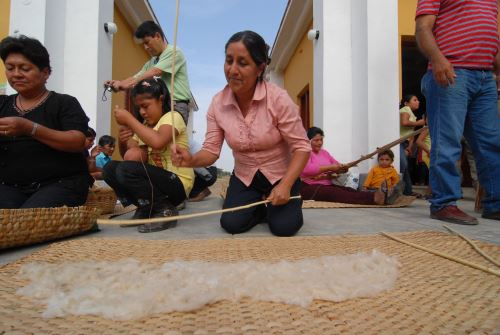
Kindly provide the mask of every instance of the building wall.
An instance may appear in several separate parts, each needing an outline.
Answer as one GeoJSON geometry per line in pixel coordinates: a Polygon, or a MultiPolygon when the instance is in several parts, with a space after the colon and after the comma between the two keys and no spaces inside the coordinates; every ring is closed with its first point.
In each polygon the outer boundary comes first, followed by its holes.
{"type": "MultiPolygon", "coordinates": [[[[302,37],[300,43],[299,43],[284,72],[284,87],[295,102],[299,105],[299,100],[298,96],[307,85],[309,85],[310,100],[309,101],[309,108],[311,115],[311,124],[314,124],[313,113],[314,90],[313,79],[313,50],[312,41],[307,40],[307,31],[302,37]]],[[[312,21],[309,26],[308,30],[312,28],[312,21]]]]}
{"type": "MultiPolygon", "coordinates": [[[[0,39],[2,39],[8,35],[9,31],[10,4],[10,0],[2,0],[0,3],[0,39]]],[[[6,83],[5,70],[3,63],[4,62],[0,62],[0,94],[4,94],[5,86],[6,83]]]]}
{"type": "MultiPolygon", "coordinates": [[[[118,26],[118,31],[113,37],[112,75],[112,79],[125,79],[138,72],[144,64],[150,57],[141,44],[135,42],[134,37],[133,38],[135,29],[128,24],[123,15],[115,3],[114,8],[114,23],[118,26]]],[[[112,115],[112,110],[115,105],[125,107],[125,94],[122,92],[112,94],[111,110],[108,112],[111,119],[111,135],[117,138],[118,134],[118,126],[112,115]]],[[[118,159],[119,155],[118,150],[116,150],[113,158],[118,159]]]]}

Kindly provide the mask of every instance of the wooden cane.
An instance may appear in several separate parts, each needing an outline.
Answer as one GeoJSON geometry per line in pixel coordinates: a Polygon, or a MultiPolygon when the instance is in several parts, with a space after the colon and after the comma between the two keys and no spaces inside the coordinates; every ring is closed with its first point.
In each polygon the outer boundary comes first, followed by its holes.
{"type": "MultiPolygon", "coordinates": [[[[208,211],[204,212],[168,217],[155,218],[145,219],[138,219],[134,220],[130,219],[124,220],[96,219],[98,224],[111,224],[130,225],[134,225],[150,223],[161,222],[166,222],[179,220],[193,218],[210,215],[236,211],[253,207],[264,204],[267,204],[271,202],[269,199],[245,205],[225,209],[208,211]]],[[[301,195],[297,196],[293,196],[288,199],[292,200],[297,199],[301,199],[301,195]]]]}

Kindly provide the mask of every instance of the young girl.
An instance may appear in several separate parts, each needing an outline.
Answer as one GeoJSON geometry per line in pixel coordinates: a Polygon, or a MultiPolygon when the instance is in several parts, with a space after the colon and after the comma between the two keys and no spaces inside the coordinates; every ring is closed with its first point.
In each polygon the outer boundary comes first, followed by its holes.
{"type": "Polygon", "coordinates": [[[387,150],[382,152],[378,154],[378,166],[374,166],[369,172],[367,177],[363,185],[363,190],[374,189],[380,189],[383,184],[388,190],[392,190],[398,184],[399,180],[399,176],[396,170],[392,165],[394,158],[394,154],[391,150],[387,150]]]}
{"type": "MultiPolygon", "coordinates": [[[[126,110],[116,107],[114,111],[115,118],[118,124],[130,128],[135,135],[127,141],[127,149],[122,162],[114,161],[109,162],[104,168],[104,179],[115,191],[121,201],[125,206],[132,203],[138,207],[133,217],[135,219],[175,216],[177,212],[175,207],[185,200],[192,187],[194,179],[193,168],[173,167],[169,147],[173,139],[172,115],[174,119],[176,145],[188,149],[188,138],[186,132],[186,126],[181,115],[177,112],[166,112],[169,108],[169,97],[167,88],[162,80],[148,79],[139,82],[132,90],[133,103],[140,109],[137,118],[126,110]]],[[[144,233],[158,231],[175,226],[175,221],[139,225],[138,231],[144,233]]]]}

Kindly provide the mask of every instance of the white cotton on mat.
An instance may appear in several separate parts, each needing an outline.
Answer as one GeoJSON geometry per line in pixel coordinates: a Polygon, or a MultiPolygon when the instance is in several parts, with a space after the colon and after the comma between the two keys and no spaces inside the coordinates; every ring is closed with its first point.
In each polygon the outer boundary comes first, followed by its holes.
{"type": "Polygon", "coordinates": [[[55,317],[69,315],[99,315],[109,319],[130,320],[157,313],[177,311],[190,311],[220,300],[237,301],[245,296],[251,299],[299,305],[306,307],[315,299],[327,300],[336,302],[357,297],[367,297],[392,288],[397,278],[399,265],[396,259],[374,250],[370,253],[364,253],[271,263],[249,261],[233,263],[223,263],[192,261],[175,261],[157,265],[143,263],[133,259],[127,259],[116,262],[87,262],[52,264],[44,263],[25,264],[19,274],[32,282],[28,285],[18,290],[18,294],[39,300],[48,306],[43,317],[55,317]]]}

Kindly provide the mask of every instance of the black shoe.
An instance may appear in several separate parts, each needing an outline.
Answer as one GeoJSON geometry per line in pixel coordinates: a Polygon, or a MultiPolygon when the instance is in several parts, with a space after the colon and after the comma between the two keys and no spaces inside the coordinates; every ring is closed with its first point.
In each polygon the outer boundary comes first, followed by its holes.
{"type": "MultiPolygon", "coordinates": [[[[157,218],[178,216],[178,212],[176,208],[169,202],[164,201],[153,206],[153,212],[150,218],[157,218]]],[[[171,220],[171,221],[148,223],[141,225],[137,228],[140,233],[147,233],[160,231],[175,227],[177,223],[177,220],[171,220]]]]}
{"type": "MultiPolygon", "coordinates": [[[[140,206],[139,208],[138,206],[134,214],[131,219],[134,220],[143,219],[148,219],[151,211],[150,208],[150,206],[140,206]]],[[[121,224],[120,227],[136,227],[142,225],[139,223],[135,224],[121,224]]]]}

